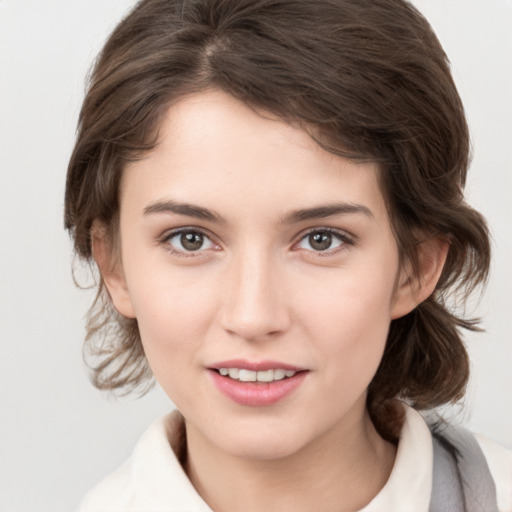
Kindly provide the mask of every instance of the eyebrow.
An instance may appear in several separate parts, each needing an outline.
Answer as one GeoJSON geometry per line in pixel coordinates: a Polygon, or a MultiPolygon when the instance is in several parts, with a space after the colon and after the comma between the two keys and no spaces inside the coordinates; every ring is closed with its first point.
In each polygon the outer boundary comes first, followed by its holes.
{"type": "Polygon", "coordinates": [[[217,213],[209,209],[187,203],[181,203],[171,200],[166,200],[164,201],[158,201],[144,208],[144,215],[156,213],[173,213],[221,224],[225,224],[226,222],[224,218],[217,213]]]}
{"type": "MultiPolygon", "coordinates": [[[[371,210],[364,205],[351,203],[336,203],[295,210],[289,213],[281,219],[281,224],[292,224],[309,220],[320,219],[336,215],[349,214],[362,214],[371,218],[375,217],[371,210]]],[[[155,202],[144,208],[144,215],[159,213],[173,213],[220,224],[226,224],[226,220],[221,215],[214,211],[203,207],[187,203],[181,203],[171,200],[155,202]]]]}
{"type": "Polygon", "coordinates": [[[320,219],[336,215],[347,214],[362,214],[371,218],[375,218],[373,212],[367,207],[361,204],[347,203],[338,203],[323,205],[316,207],[295,210],[285,216],[281,221],[285,224],[292,224],[307,220],[320,219]]]}

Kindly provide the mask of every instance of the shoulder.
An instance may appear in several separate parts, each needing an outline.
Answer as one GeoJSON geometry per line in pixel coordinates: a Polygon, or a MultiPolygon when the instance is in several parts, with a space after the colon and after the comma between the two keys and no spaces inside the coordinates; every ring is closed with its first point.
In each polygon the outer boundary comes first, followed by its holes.
{"type": "Polygon", "coordinates": [[[498,506],[499,510],[505,512],[512,512],[512,450],[505,447],[486,437],[479,434],[474,435],[487,461],[488,466],[496,485],[498,506]]]}
{"type": "Polygon", "coordinates": [[[434,465],[433,469],[434,487],[445,487],[451,491],[447,494],[452,495],[454,486],[459,487],[464,496],[464,500],[469,500],[486,510],[498,510],[504,512],[512,512],[512,451],[483,436],[471,433],[463,427],[447,423],[434,415],[434,422],[431,417],[427,420],[432,433],[434,448],[434,465]],[[450,481],[450,477],[454,480],[453,469],[458,477],[459,486],[450,481]]]}
{"type": "Polygon", "coordinates": [[[182,467],[177,455],[184,449],[185,440],[183,419],[178,411],[175,411],[153,423],[138,441],[129,459],[119,468],[103,480],[85,496],[77,512],[146,512],[150,510],[170,512],[181,512],[185,510],[192,512],[211,512],[192,486],[182,467]]]}
{"type": "Polygon", "coordinates": [[[129,458],[122,466],[108,476],[87,493],[80,504],[77,512],[96,512],[100,510],[110,511],[119,510],[127,511],[131,509],[129,504],[132,499],[130,488],[130,477],[131,461],[129,458]]]}
{"type": "Polygon", "coordinates": [[[122,512],[134,512],[138,510],[138,497],[137,473],[141,471],[141,466],[146,465],[149,459],[153,458],[155,451],[155,447],[165,439],[165,429],[166,417],[159,419],[149,427],[136,444],[129,458],[116,470],[105,478],[86,494],[79,507],[78,512],[122,512]]]}
{"type": "MultiPolygon", "coordinates": [[[[443,505],[447,496],[453,501],[453,490],[460,487],[460,491],[466,495],[475,495],[475,500],[482,503],[482,496],[489,494],[488,498],[497,503],[499,512],[512,512],[512,452],[485,437],[471,434],[466,429],[442,422],[441,429],[431,416],[425,417],[412,408],[404,404],[405,416],[399,438],[397,454],[393,469],[386,485],[368,506],[364,508],[364,512],[390,510],[408,510],[427,511],[432,509],[432,505],[440,506],[439,510],[444,510],[443,505]],[[464,480],[459,484],[454,480],[464,480]]],[[[492,510],[496,509],[495,503],[492,510]]]]}

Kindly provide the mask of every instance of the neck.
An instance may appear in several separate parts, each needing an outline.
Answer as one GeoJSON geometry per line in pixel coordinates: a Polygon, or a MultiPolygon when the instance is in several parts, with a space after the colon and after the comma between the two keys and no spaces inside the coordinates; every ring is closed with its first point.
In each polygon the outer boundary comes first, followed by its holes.
{"type": "Polygon", "coordinates": [[[187,444],[188,454],[185,467],[191,481],[201,496],[215,512],[248,512],[265,510],[324,511],[354,511],[364,507],[384,486],[391,472],[396,452],[395,447],[380,437],[364,408],[355,425],[353,421],[336,426],[321,437],[291,455],[277,459],[251,459],[230,454],[217,448],[192,426],[187,424],[187,444]]]}

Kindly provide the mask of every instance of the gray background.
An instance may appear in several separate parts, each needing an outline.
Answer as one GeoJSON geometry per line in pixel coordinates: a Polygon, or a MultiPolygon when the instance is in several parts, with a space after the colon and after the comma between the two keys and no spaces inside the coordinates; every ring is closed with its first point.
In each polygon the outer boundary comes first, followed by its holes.
{"type": "MultiPolygon", "coordinates": [[[[159,388],[141,400],[129,399],[118,401],[107,398],[89,384],[81,356],[85,312],[92,292],[76,290],[71,279],[71,247],[62,223],[64,180],[87,70],[110,30],[134,2],[125,0],[0,0],[0,346],[0,509],[4,512],[62,512],[72,510],[86,490],[126,459],[136,439],[153,419],[165,413],[172,406],[159,388]]],[[[495,253],[492,278],[485,296],[475,302],[479,313],[484,316],[487,333],[467,337],[474,372],[464,406],[449,411],[457,420],[506,445],[512,446],[512,350],[510,327],[512,184],[512,1],[506,0],[418,0],[414,2],[432,23],[452,62],[456,81],[466,106],[474,143],[474,157],[468,187],[469,201],[485,214],[493,229],[495,253]]]]}

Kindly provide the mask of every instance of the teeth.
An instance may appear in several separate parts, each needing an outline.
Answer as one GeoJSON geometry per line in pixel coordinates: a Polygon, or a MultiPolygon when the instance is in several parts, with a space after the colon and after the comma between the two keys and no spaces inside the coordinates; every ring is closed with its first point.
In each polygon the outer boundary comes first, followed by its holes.
{"type": "Polygon", "coordinates": [[[256,375],[257,381],[260,382],[270,382],[274,380],[274,370],[270,369],[271,370],[263,371],[258,371],[256,375]]]}
{"type": "Polygon", "coordinates": [[[297,371],[280,369],[272,369],[258,372],[245,369],[231,368],[220,368],[219,373],[223,376],[228,376],[232,379],[241,381],[242,382],[269,382],[276,381],[291,377],[295,375],[297,371]]]}
{"type": "Polygon", "coordinates": [[[286,375],[286,371],[282,369],[277,369],[273,371],[274,373],[274,380],[282,380],[286,375]]]}
{"type": "Polygon", "coordinates": [[[238,379],[243,382],[255,382],[257,379],[257,372],[244,369],[240,369],[238,372],[238,379]]]}

